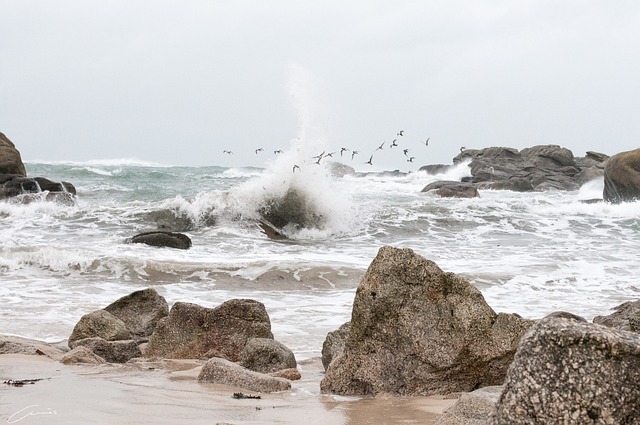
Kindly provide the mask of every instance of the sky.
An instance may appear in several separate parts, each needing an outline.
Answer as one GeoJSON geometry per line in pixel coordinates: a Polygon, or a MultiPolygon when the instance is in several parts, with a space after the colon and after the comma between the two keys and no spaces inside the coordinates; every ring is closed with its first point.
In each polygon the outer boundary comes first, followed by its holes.
{"type": "Polygon", "coordinates": [[[548,0],[297,1],[113,0],[0,0],[0,130],[16,145],[24,161],[78,161],[128,158],[168,165],[266,166],[281,151],[303,143],[307,152],[328,153],[357,169],[416,171],[422,164],[450,163],[461,147],[479,149],[492,146],[521,148],[550,143],[568,148],[578,157],[590,150],[610,154],[637,148],[640,140],[640,1],[548,0]],[[373,153],[372,165],[364,164],[373,153]],[[351,159],[351,150],[360,152],[351,159]]]}

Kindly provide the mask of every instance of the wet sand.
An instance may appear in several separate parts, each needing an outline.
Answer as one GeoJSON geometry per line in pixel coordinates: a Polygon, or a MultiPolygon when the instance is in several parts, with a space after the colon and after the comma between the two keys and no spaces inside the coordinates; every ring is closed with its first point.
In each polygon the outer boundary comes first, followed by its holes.
{"type": "Polygon", "coordinates": [[[187,360],[167,360],[159,362],[140,362],[122,365],[87,365],[67,366],[43,356],[4,354],[0,356],[0,381],[46,378],[31,384],[15,386],[2,383],[0,389],[0,421],[24,425],[35,424],[180,424],[302,424],[306,425],[325,424],[432,424],[446,408],[455,402],[454,398],[437,396],[400,398],[382,395],[375,397],[348,397],[320,394],[319,384],[324,374],[319,357],[301,362],[298,368],[302,375],[302,380],[292,382],[292,390],[280,393],[260,395],[262,399],[233,399],[233,392],[256,395],[240,388],[198,383],[196,379],[203,362],[187,360]]]}

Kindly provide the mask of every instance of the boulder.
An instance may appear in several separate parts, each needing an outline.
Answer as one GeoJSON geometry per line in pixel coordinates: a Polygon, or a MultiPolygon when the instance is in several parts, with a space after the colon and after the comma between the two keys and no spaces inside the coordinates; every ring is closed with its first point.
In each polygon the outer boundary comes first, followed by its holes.
{"type": "Polygon", "coordinates": [[[318,205],[303,192],[293,188],[289,188],[283,196],[266,199],[263,206],[258,211],[262,218],[277,229],[282,229],[288,226],[294,229],[309,228],[320,228],[325,224],[325,219],[318,209],[318,205]]]}
{"type": "Polygon", "coordinates": [[[42,355],[52,359],[58,360],[64,355],[63,351],[49,344],[40,341],[14,336],[0,335],[0,354],[15,354],[38,355],[42,355]]]}
{"type": "Polygon", "coordinates": [[[449,171],[455,167],[454,165],[438,164],[428,164],[430,165],[421,166],[418,171],[422,171],[429,175],[445,174],[448,170],[449,171]]]}
{"type": "Polygon", "coordinates": [[[159,230],[157,231],[143,232],[132,237],[126,242],[133,243],[141,243],[157,247],[167,247],[179,249],[189,249],[192,245],[191,239],[187,236],[180,233],[159,230]]]}
{"type": "Polygon", "coordinates": [[[251,391],[266,393],[278,392],[287,390],[291,388],[290,382],[286,379],[273,377],[262,373],[251,371],[223,358],[217,358],[215,357],[208,360],[202,368],[198,377],[198,382],[212,383],[242,388],[251,391]]]}
{"type": "Polygon", "coordinates": [[[134,338],[140,341],[146,340],[152,333],[159,320],[165,317],[169,314],[169,308],[165,298],[159,295],[155,289],[152,288],[136,291],[119,299],[103,309],[110,313],[124,322],[134,338]]]}
{"type": "Polygon", "coordinates": [[[343,353],[345,344],[351,328],[351,322],[341,325],[339,329],[328,333],[322,346],[321,355],[322,362],[325,372],[332,360],[343,353]]]}
{"type": "Polygon", "coordinates": [[[79,346],[65,354],[61,359],[60,362],[66,365],[83,364],[107,364],[106,360],[95,354],[92,350],[87,347],[79,346]]]}
{"type": "Polygon", "coordinates": [[[567,318],[553,317],[540,320],[522,340],[506,378],[503,392],[497,404],[497,412],[491,423],[496,424],[637,424],[640,414],[640,335],[567,318]]]}
{"type": "Polygon", "coordinates": [[[462,394],[457,401],[442,414],[434,425],[484,425],[488,424],[491,417],[495,414],[497,402],[503,390],[503,386],[491,386],[478,389],[469,393],[462,394]]]}
{"type": "Polygon", "coordinates": [[[95,337],[77,340],[70,344],[74,349],[81,346],[89,349],[95,354],[110,363],[125,363],[131,359],[134,358],[142,357],[142,354],[136,342],[133,340],[107,341],[99,337],[95,337]]]}
{"type": "Polygon", "coordinates": [[[601,325],[611,327],[616,329],[640,333],[640,300],[633,302],[626,302],[616,307],[615,312],[607,316],[596,316],[593,320],[593,322],[601,325]]]}
{"type": "Polygon", "coordinates": [[[630,202],[640,199],[640,149],[636,149],[631,151],[623,152],[613,155],[608,161],[604,169],[604,181],[603,200],[613,203],[630,202]]]}
{"type": "Polygon", "coordinates": [[[421,192],[430,192],[432,191],[437,195],[441,197],[470,198],[480,197],[477,189],[473,184],[453,181],[438,181],[429,184],[423,188],[421,192]]]}
{"type": "Polygon", "coordinates": [[[257,301],[248,299],[232,299],[215,308],[206,308],[192,303],[176,302],[172,307],[168,316],[160,320],[150,338],[145,354],[149,357],[207,359],[213,357],[221,357],[234,361],[239,361],[241,352],[250,338],[268,338],[273,339],[269,317],[263,304],[257,301]]]}
{"type": "Polygon", "coordinates": [[[410,249],[382,247],[369,267],[357,289],[351,317],[351,328],[342,353],[331,362],[321,383],[321,391],[346,395],[360,395],[384,393],[399,395],[431,395],[473,390],[485,386],[501,384],[521,338],[532,322],[510,314],[497,314],[488,306],[479,290],[457,275],[443,272],[436,264],[416,254],[410,249]]]}
{"type": "Polygon", "coordinates": [[[345,164],[337,162],[327,162],[329,171],[332,176],[340,178],[346,175],[355,175],[356,172],[354,168],[345,164]]]}
{"type": "Polygon", "coordinates": [[[275,377],[282,378],[293,381],[294,380],[299,380],[301,379],[301,375],[297,368],[292,368],[288,369],[284,369],[273,372],[268,375],[275,377]]]}
{"type": "Polygon", "coordinates": [[[73,343],[78,340],[87,338],[100,337],[108,341],[125,340],[131,339],[131,334],[124,322],[105,310],[96,310],[96,311],[83,315],[74,328],[68,340],[69,347],[73,349],[73,343]]]}
{"type": "Polygon", "coordinates": [[[287,347],[283,344],[271,338],[250,338],[240,353],[240,365],[251,370],[263,373],[270,373],[285,369],[295,369],[297,365],[294,353],[287,347]]]}
{"type": "Polygon", "coordinates": [[[26,169],[22,161],[20,153],[15,147],[15,146],[4,134],[0,132],[0,174],[12,174],[26,177],[27,175],[26,169]]]}

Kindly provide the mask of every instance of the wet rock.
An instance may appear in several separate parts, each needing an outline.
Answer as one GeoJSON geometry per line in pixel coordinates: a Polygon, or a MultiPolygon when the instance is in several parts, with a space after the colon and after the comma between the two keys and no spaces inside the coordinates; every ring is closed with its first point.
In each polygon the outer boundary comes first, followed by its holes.
{"type": "Polygon", "coordinates": [[[57,360],[63,356],[64,352],[61,350],[49,344],[40,341],[14,336],[0,335],[0,354],[15,354],[38,355],[43,355],[49,358],[57,360]]]}
{"type": "Polygon", "coordinates": [[[339,329],[328,333],[323,344],[321,354],[322,362],[325,372],[332,360],[342,354],[344,350],[345,344],[351,328],[350,321],[342,325],[341,325],[339,329]]]}
{"type": "Polygon", "coordinates": [[[603,200],[613,203],[630,202],[640,199],[640,149],[636,149],[631,151],[623,152],[613,155],[608,161],[604,171],[604,181],[603,200]]]}
{"type": "Polygon", "coordinates": [[[168,316],[160,320],[150,338],[145,352],[148,357],[205,359],[213,357],[221,357],[234,361],[239,361],[241,352],[250,338],[268,338],[273,339],[269,317],[263,304],[255,300],[243,299],[233,299],[226,302],[215,308],[206,308],[192,303],[176,302],[172,307],[168,316]]]}
{"type": "Polygon", "coordinates": [[[503,392],[497,405],[497,413],[491,424],[558,424],[562,423],[581,424],[636,424],[640,415],[640,335],[571,319],[551,317],[539,321],[522,340],[506,378],[503,392]]]}
{"type": "Polygon", "coordinates": [[[377,394],[383,392],[398,395],[431,395],[473,390],[480,387],[501,384],[521,338],[532,322],[510,314],[497,314],[488,306],[479,290],[457,275],[443,272],[435,263],[417,255],[412,250],[382,247],[371,264],[357,289],[352,311],[351,328],[342,354],[332,361],[321,384],[321,391],[347,395],[377,394]]]}
{"type": "Polygon", "coordinates": [[[27,173],[19,152],[15,147],[15,146],[4,134],[0,132],[0,174],[12,174],[26,177],[27,173]]]}
{"type": "Polygon", "coordinates": [[[219,384],[243,388],[250,391],[255,391],[263,393],[269,393],[283,391],[290,389],[291,385],[289,381],[282,378],[278,378],[257,372],[251,371],[225,359],[215,357],[208,360],[203,367],[198,377],[198,382],[203,382],[219,384]]]}
{"type": "Polygon", "coordinates": [[[158,321],[169,314],[169,308],[165,298],[159,295],[155,289],[152,288],[136,291],[119,299],[103,309],[123,321],[132,334],[133,337],[139,341],[144,341],[151,335],[158,321]]]}
{"type": "Polygon", "coordinates": [[[430,192],[432,191],[436,194],[441,197],[470,198],[480,197],[477,188],[472,184],[453,181],[438,181],[427,185],[423,188],[421,192],[430,192]]]}
{"type": "Polygon", "coordinates": [[[69,347],[72,348],[73,343],[78,340],[87,338],[100,337],[108,341],[123,340],[127,340],[131,339],[131,334],[124,322],[105,310],[96,310],[96,311],[83,315],[74,328],[68,340],[69,347]]]}
{"type": "Polygon", "coordinates": [[[301,379],[301,375],[299,371],[295,368],[290,368],[288,369],[284,369],[273,372],[269,374],[270,376],[287,379],[292,381],[301,379]]]}
{"type": "Polygon", "coordinates": [[[304,194],[305,193],[290,187],[282,197],[267,199],[263,207],[259,209],[260,215],[269,223],[277,229],[283,229],[288,226],[294,229],[309,228],[321,228],[326,221],[318,211],[318,207],[313,200],[304,194]]]}
{"type": "Polygon", "coordinates": [[[125,363],[131,359],[141,357],[142,354],[136,342],[131,340],[107,341],[99,337],[94,337],[77,340],[72,343],[72,348],[85,347],[89,349],[95,354],[110,363],[125,363]]]}
{"type": "Polygon", "coordinates": [[[437,164],[428,164],[430,165],[426,165],[419,168],[419,171],[422,171],[429,175],[434,175],[446,173],[448,171],[449,171],[455,167],[455,165],[437,164]]]}
{"type": "Polygon", "coordinates": [[[83,364],[107,364],[106,360],[95,354],[92,350],[87,347],[79,346],[65,354],[60,361],[62,363],[66,365],[83,364]]]}
{"type": "Polygon", "coordinates": [[[185,235],[180,233],[165,231],[152,231],[148,232],[144,232],[134,236],[126,242],[133,243],[141,243],[157,247],[166,247],[180,249],[189,249],[192,245],[191,239],[185,235]]]}
{"type": "Polygon", "coordinates": [[[621,330],[640,333],[640,301],[636,301],[634,302],[626,302],[616,307],[615,312],[607,316],[596,316],[593,320],[593,322],[601,325],[610,327],[621,330]]]}
{"type": "Polygon", "coordinates": [[[356,171],[354,168],[345,164],[337,162],[328,162],[329,171],[332,176],[340,178],[349,175],[355,175],[356,171]]]}
{"type": "Polygon", "coordinates": [[[460,396],[456,403],[446,410],[434,425],[487,425],[496,411],[496,404],[503,390],[503,386],[491,386],[478,389],[469,393],[465,393],[460,396]]]}
{"type": "Polygon", "coordinates": [[[250,338],[247,342],[240,354],[240,365],[251,370],[263,373],[270,373],[285,369],[295,369],[297,365],[294,353],[287,347],[283,344],[271,338],[250,338]]]}

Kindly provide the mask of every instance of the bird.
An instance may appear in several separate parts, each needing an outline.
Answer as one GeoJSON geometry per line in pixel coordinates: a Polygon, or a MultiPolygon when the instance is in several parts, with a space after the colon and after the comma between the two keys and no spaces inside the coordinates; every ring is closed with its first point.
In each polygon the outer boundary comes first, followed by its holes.
{"type": "Polygon", "coordinates": [[[407,147],[407,149],[403,149],[403,152],[405,156],[409,156],[407,155],[409,150],[407,147]]]}
{"type": "Polygon", "coordinates": [[[425,145],[428,146],[429,144],[430,136],[429,138],[427,138],[426,142],[425,140],[425,145]]]}
{"type": "Polygon", "coordinates": [[[322,153],[316,156],[312,157],[313,158],[322,159],[325,154],[325,151],[322,152],[322,153]]]}
{"type": "Polygon", "coordinates": [[[223,153],[228,154],[233,154],[233,152],[228,150],[223,150],[223,153]]]}
{"type": "Polygon", "coordinates": [[[327,157],[333,157],[333,155],[337,152],[331,152],[329,153],[328,153],[324,156],[327,157]]]}
{"type": "Polygon", "coordinates": [[[263,151],[263,148],[259,148],[254,151],[256,152],[254,153],[259,154],[257,153],[263,151]]]}
{"type": "Polygon", "coordinates": [[[293,167],[292,172],[296,173],[295,172],[296,169],[300,170],[300,167],[297,165],[293,165],[293,167]]]}
{"type": "Polygon", "coordinates": [[[342,147],[340,151],[341,158],[342,156],[344,151],[348,151],[350,150],[344,147],[342,147]]]}
{"type": "Polygon", "coordinates": [[[404,130],[400,130],[397,134],[397,136],[403,136],[403,134],[404,130]]]}
{"type": "Polygon", "coordinates": [[[463,146],[461,148],[460,146],[460,151],[461,153],[467,148],[463,146]]]}
{"type": "Polygon", "coordinates": [[[356,154],[359,154],[359,152],[355,150],[353,150],[352,153],[352,161],[354,157],[356,154]]]}
{"type": "Polygon", "coordinates": [[[364,163],[371,165],[372,165],[372,163],[373,153],[370,157],[370,159],[366,162],[364,163]]]}
{"type": "Polygon", "coordinates": [[[378,150],[382,150],[384,145],[386,142],[383,142],[376,150],[376,151],[378,150]]]}
{"type": "Polygon", "coordinates": [[[398,146],[396,142],[397,139],[395,139],[392,141],[392,145],[391,143],[390,148],[395,147],[393,146],[398,146]]]}
{"type": "Polygon", "coordinates": [[[274,150],[274,154],[279,154],[283,152],[282,150],[274,150]]]}
{"type": "Polygon", "coordinates": [[[411,158],[407,159],[407,162],[414,162],[412,161],[416,158],[414,157],[409,157],[411,158]]]}

